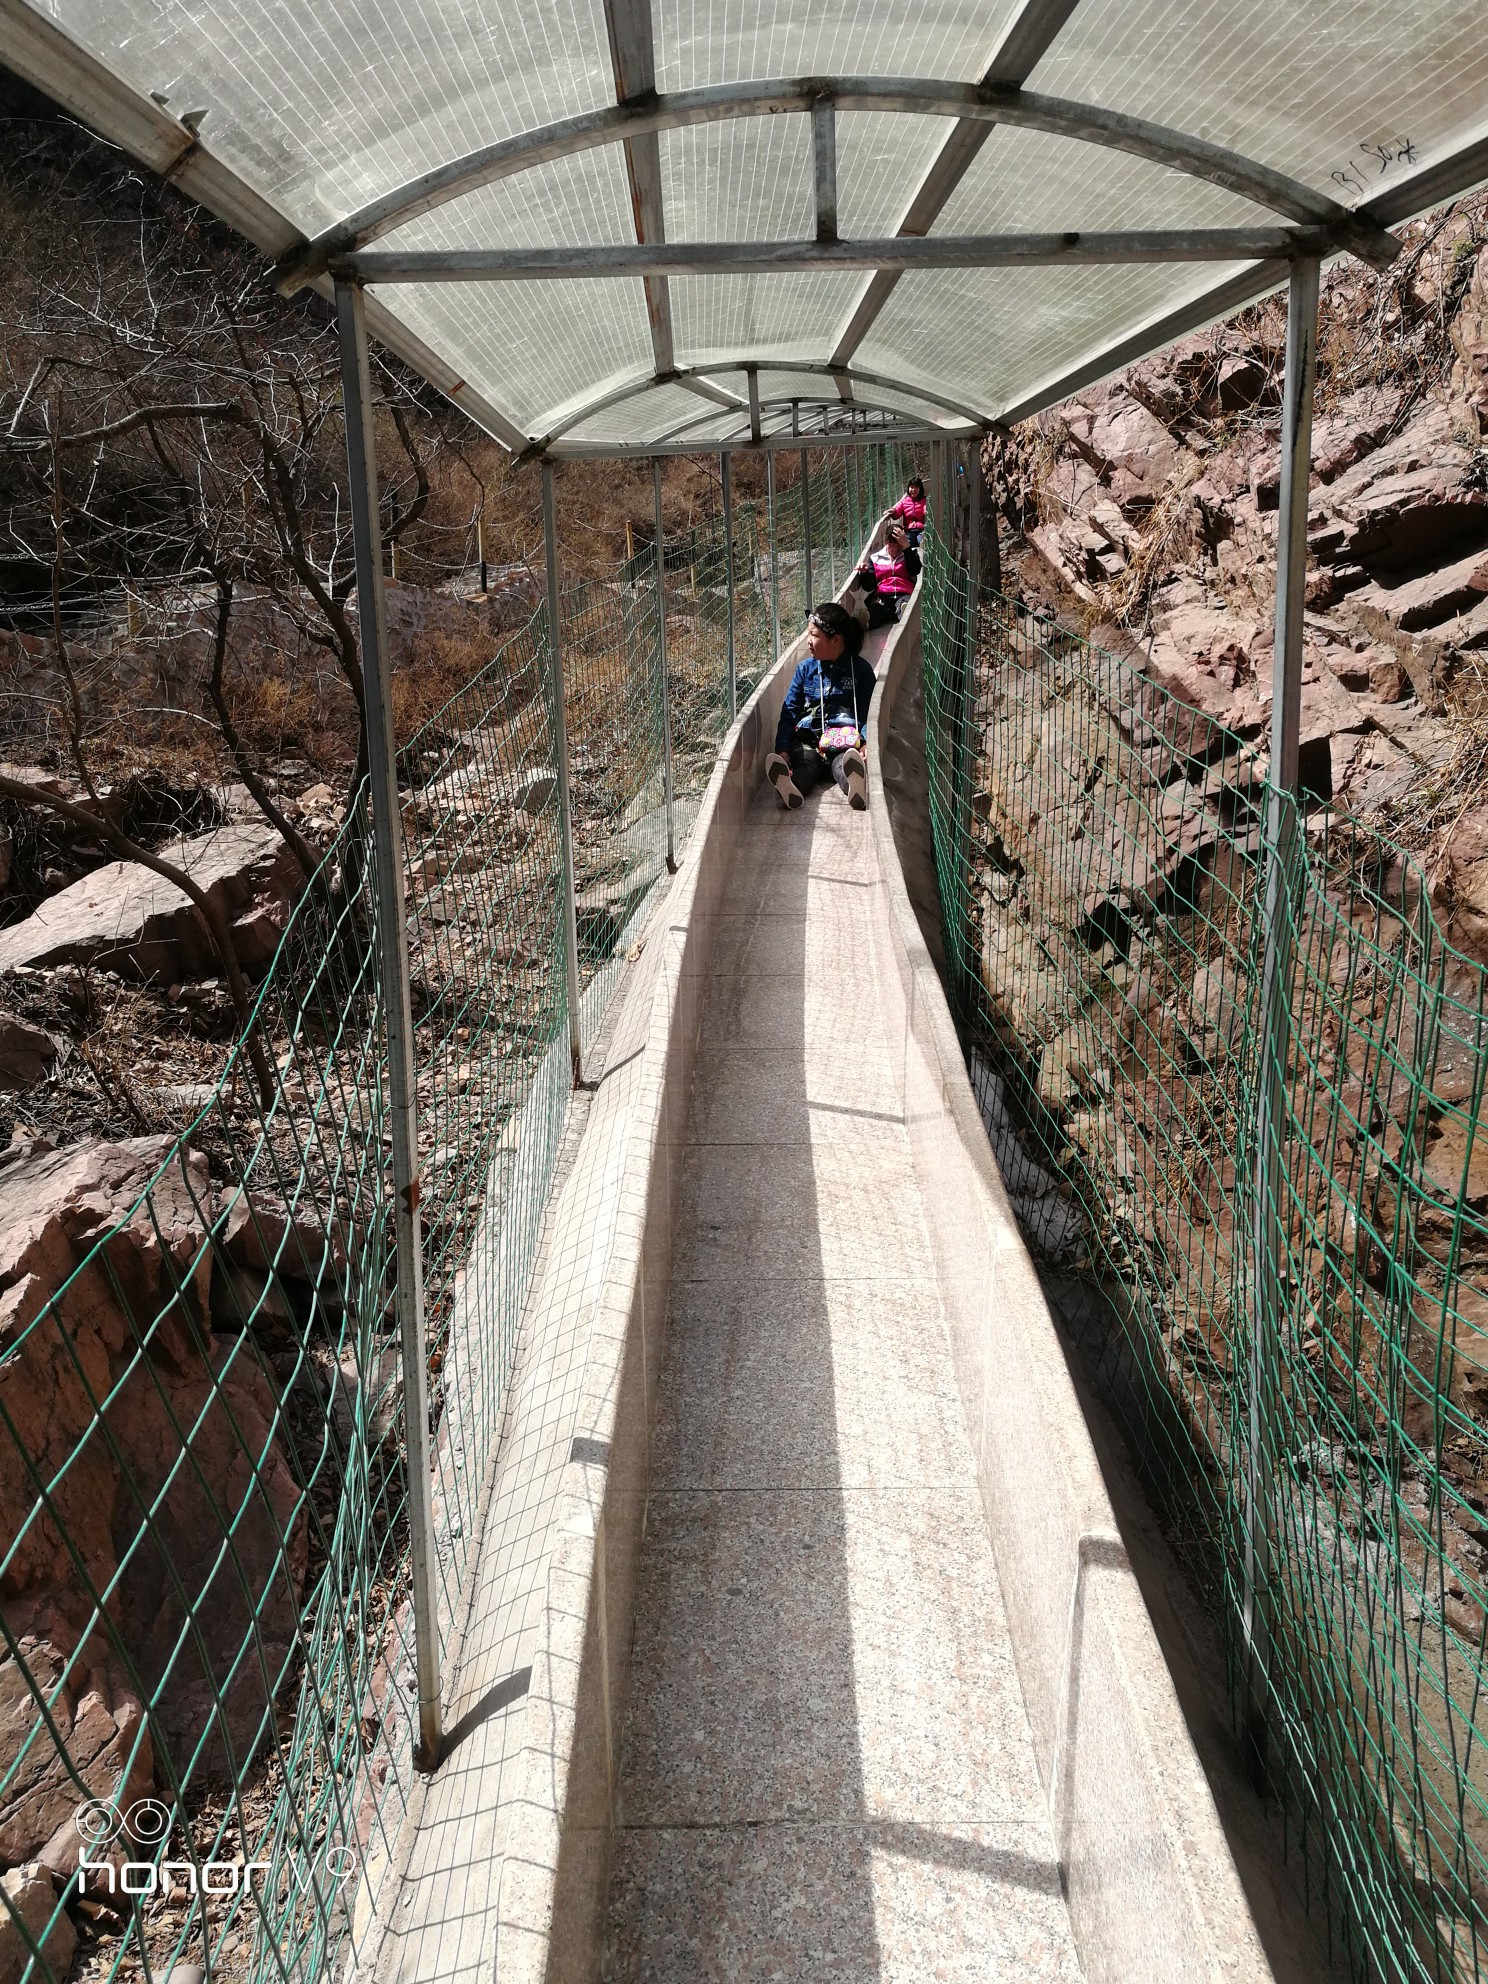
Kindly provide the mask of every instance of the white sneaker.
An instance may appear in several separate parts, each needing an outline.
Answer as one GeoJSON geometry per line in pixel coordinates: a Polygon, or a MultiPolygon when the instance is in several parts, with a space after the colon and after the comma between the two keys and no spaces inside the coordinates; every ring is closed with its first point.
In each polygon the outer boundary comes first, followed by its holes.
{"type": "Polygon", "coordinates": [[[774,752],[767,757],[765,765],[767,777],[774,787],[782,807],[793,810],[803,805],[803,796],[792,779],[789,761],[782,753],[774,752]]]}
{"type": "Polygon", "coordinates": [[[850,748],[843,753],[841,762],[847,784],[847,794],[850,806],[855,810],[862,811],[867,809],[866,766],[861,752],[854,748],[850,748]]]}

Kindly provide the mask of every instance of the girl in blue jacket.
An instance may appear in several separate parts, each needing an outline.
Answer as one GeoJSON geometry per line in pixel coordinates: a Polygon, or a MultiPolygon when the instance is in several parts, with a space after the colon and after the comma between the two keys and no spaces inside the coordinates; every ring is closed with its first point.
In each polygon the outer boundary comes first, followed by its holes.
{"type": "Polygon", "coordinates": [[[797,666],[781,710],[773,751],[766,759],[765,771],[783,807],[794,809],[802,804],[804,795],[829,776],[839,785],[856,811],[867,806],[864,729],[875,682],[872,668],[860,655],[863,628],[836,602],[823,602],[812,609],[807,632],[808,654],[797,666]]]}

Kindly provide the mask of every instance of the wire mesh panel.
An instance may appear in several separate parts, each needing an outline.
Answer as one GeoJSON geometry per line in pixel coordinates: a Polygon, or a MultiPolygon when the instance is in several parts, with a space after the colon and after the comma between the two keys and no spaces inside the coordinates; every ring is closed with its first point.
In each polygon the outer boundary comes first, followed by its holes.
{"type": "MultiPolygon", "coordinates": [[[[7,1977],[162,1977],[181,1962],[233,1980],[320,1979],[366,1953],[412,1788],[417,1721],[402,1379],[394,1302],[391,1138],[369,818],[355,807],[306,886],[224,1078],[186,1135],[34,1152],[0,1169],[0,1221],[22,1236],[0,1326],[0,1506],[21,1514],[0,1555],[0,1718],[14,1740],[0,1782],[0,1934],[7,1977]]],[[[418,1098],[438,1626],[447,1644],[463,1594],[570,1093],[553,653],[544,610],[414,735],[399,755],[418,1098]]],[[[662,609],[679,853],[731,718],[727,628],[732,593],[737,704],[769,668],[769,545],[762,502],[735,509],[731,571],[720,524],[687,533],[560,597],[560,631],[570,756],[583,1033],[592,1039],[651,891],[665,873],[662,609]]],[[[821,555],[825,583],[853,531],[821,555]]]]}
{"type": "Polygon", "coordinates": [[[1310,1885],[1360,1975],[1417,1980],[1475,1979],[1488,1946],[1488,1777],[1482,1757],[1488,1578],[1483,1494],[1488,1337],[1488,1179],[1477,1137],[1484,1081],[1484,970],[1445,943],[1412,860],[1363,824],[1339,821],[1312,803],[1283,810],[1279,846],[1268,839],[1264,750],[1165,692],[1150,676],[989,591],[970,601],[966,574],[931,533],[925,586],[926,740],[950,993],[983,1117],[1045,1284],[1125,1427],[1135,1458],[1200,1589],[1227,1629],[1236,1712],[1269,1776],[1310,1885]],[[1278,997],[1264,998],[1263,874],[1275,854],[1284,910],[1272,945],[1278,997]],[[1267,1095],[1277,1131],[1264,1140],[1257,1125],[1267,1095]]]}
{"type": "MultiPolygon", "coordinates": [[[[777,480],[773,543],[778,575],[782,644],[787,644],[804,625],[811,606],[838,593],[857,566],[865,543],[884,510],[898,499],[922,452],[901,443],[858,449],[808,449],[798,458],[788,454],[780,458],[791,466],[777,480]],[[807,474],[802,477],[797,460],[806,462],[807,474]]],[[[766,516],[763,526],[768,549],[769,521],[766,516]]]]}
{"type": "MultiPolygon", "coordinates": [[[[91,1970],[157,1974],[184,1959],[229,1976],[322,1975],[387,1867],[411,1784],[413,1667],[401,1381],[392,1298],[391,1146],[368,819],[357,809],[324,857],[293,918],[222,1087],[186,1136],[46,1154],[7,1174],[9,1191],[28,1194],[40,1243],[79,1258],[61,1291],[13,1318],[0,1394],[6,1507],[30,1508],[2,1560],[9,1717],[30,1727],[0,1790],[9,1858],[29,1844],[42,1872],[8,1899],[50,1974],[66,1975],[74,1928],[48,1876],[79,1873],[73,1895],[91,1970]],[[112,1229],[87,1213],[122,1200],[134,1210],[112,1229]]],[[[409,941],[417,1046],[435,1518],[442,1632],[453,1619],[569,1090],[561,974],[554,968],[560,898],[548,653],[538,627],[515,637],[402,753],[409,941]]]]}

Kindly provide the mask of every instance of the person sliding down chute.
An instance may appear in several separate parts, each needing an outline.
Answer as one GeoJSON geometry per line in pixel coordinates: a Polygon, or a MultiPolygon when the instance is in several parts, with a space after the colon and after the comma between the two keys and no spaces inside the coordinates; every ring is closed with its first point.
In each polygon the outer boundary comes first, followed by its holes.
{"type": "Polygon", "coordinates": [[[862,627],[841,605],[830,601],[813,607],[807,627],[808,654],[797,666],[781,710],[773,752],[766,758],[765,771],[783,807],[794,809],[801,805],[804,795],[829,776],[838,784],[855,810],[864,810],[867,804],[863,725],[876,682],[872,668],[861,656],[862,627]]]}
{"type": "Polygon", "coordinates": [[[903,600],[912,593],[921,571],[919,552],[909,543],[906,528],[895,519],[886,525],[884,545],[858,568],[855,577],[868,587],[865,601],[869,628],[877,628],[897,621],[903,600]]]}
{"type": "Polygon", "coordinates": [[[923,481],[918,476],[909,478],[903,495],[887,514],[904,525],[910,545],[917,548],[926,525],[927,506],[923,481]]]}

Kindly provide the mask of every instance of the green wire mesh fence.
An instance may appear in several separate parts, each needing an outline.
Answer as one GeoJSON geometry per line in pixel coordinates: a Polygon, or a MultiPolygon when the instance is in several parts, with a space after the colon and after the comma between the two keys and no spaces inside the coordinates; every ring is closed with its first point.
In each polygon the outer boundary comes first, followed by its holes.
{"type": "Polygon", "coordinates": [[[803,624],[811,604],[835,595],[851,576],[872,523],[903,493],[905,479],[915,472],[917,455],[905,445],[891,443],[879,448],[855,450],[812,449],[777,457],[775,536],[783,643],[803,624]]]}
{"type": "MultiPolygon", "coordinates": [[[[369,818],[355,805],[307,884],[222,1081],[187,1133],[36,1154],[0,1170],[0,1220],[28,1222],[26,1271],[0,1294],[0,1738],[0,1955],[7,1978],[161,1978],[188,1962],[221,1979],[322,1979],[363,1949],[411,1793],[416,1713],[400,1363],[393,1300],[390,1133],[369,818]]],[[[448,1638],[466,1574],[570,1094],[550,645],[541,613],[401,749],[423,1212],[434,1513],[441,1636],[448,1638]]],[[[660,615],[664,609],[679,850],[730,720],[771,664],[767,520],[761,503],[736,505],[732,571],[720,522],[561,597],[585,1040],[592,1040],[665,861],[660,615]],[[727,665],[731,598],[736,682],[727,665]]],[[[840,460],[812,477],[825,530],[818,594],[867,532],[888,459],[855,476],[851,513],[840,460]]]]}
{"type": "Polygon", "coordinates": [[[1485,1073],[1485,970],[1444,942],[1416,865],[1366,825],[1330,814],[1326,765],[1313,772],[1317,792],[1283,811],[1279,848],[1267,838],[1265,748],[1166,693],[1153,678],[988,590],[972,601],[966,572],[931,533],[923,598],[931,811],[950,993],[982,1112],[1025,1235],[1197,1583],[1227,1631],[1234,1702],[1318,1902],[1358,1975],[1407,1980],[1476,1980],[1488,1955],[1488,1708],[1483,1698],[1488,1599],[1488,1178],[1479,1130],[1485,1073]],[[1265,996],[1264,876],[1279,862],[1273,1000],[1265,996]],[[1258,1130],[1264,1100],[1276,1134],[1258,1130]]]}

